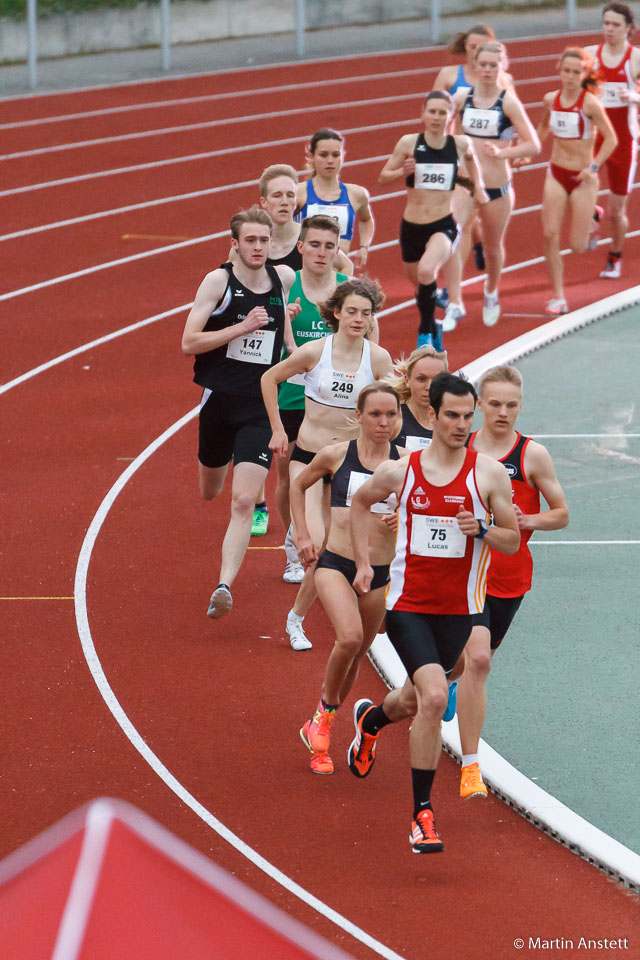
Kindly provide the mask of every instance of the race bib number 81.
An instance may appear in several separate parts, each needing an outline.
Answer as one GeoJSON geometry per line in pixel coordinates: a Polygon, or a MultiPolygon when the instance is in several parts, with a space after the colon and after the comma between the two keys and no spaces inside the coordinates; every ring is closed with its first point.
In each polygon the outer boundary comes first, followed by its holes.
{"type": "Polygon", "coordinates": [[[414,514],[412,518],[412,525],[410,549],[412,554],[427,557],[439,557],[445,559],[461,558],[465,554],[467,538],[461,531],[455,517],[443,517],[419,515],[414,514]]]}

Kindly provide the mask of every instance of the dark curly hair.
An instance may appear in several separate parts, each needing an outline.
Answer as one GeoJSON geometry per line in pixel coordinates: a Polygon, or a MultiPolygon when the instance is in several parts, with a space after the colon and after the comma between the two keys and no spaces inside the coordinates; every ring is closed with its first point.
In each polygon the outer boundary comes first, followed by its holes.
{"type": "Polygon", "coordinates": [[[371,302],[372,312],[375,315],[384,303],[385,297],[378,281],[365,276],[352,278],[339,284],[327,300],[318,304],[320,314],[326,325],[335,333],[339,328],[339,321],[335,316],[335,312],[341,310],[346,298],[352,294],[366,298],[371,302]]]}

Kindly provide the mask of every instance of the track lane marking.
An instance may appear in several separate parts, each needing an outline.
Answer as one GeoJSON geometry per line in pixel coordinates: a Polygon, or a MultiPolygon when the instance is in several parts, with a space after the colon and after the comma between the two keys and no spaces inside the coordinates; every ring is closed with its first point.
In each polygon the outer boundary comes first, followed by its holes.
{"type": "Polygon", "coordinates": [[[177,797],[207,825],[252,863],[290,893],[386,960],[405,960],[401,956],[371,936],[352,922],[306,890],[237,836],[196,799],[168,769],[151,749],[131,721],[118,700],[105,674],[92,637],[89,621],[86,593],[88,571],[94,546],[101,529],[117,497],[137,471],[161,446],[199,413],[199,404],[173,424],[142,451],[136,459],[121,475],[104,498],[91,522],[80,551],[76,568],[74,593],[77,630],[86,661],[98,689],[109,710],[126,737],[155,773],[177,797]]]}

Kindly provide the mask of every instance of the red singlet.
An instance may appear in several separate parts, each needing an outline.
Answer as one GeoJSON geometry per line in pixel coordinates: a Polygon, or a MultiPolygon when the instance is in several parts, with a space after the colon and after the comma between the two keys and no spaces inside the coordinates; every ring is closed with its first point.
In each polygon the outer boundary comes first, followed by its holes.
{"type": "MultiPolygon", "coordinates": [[[[491,596],[506,598],[520,597],[531,588],[533,562],[528,543],[533,531],[521,530],[521,538],[519,550],[513,555],[502,554],[495,550],[491,550],[491,563],[488,580],[487,591],[491,596]]],[[[513,502],[526,514],[540,513],[540,495],[538,490],[530,486],[525,476],[523,463],[525,451],[530,439],[517,432],[517,440],[513,447],[499,462],[503,463],[511,479],[513,502]]],[[[471,435],[469,443],[472,447],[477,431],[471,435]]]]}
{"type": "Polygon", "coordinates": [[[485,598],[487,569],[490,559],[490,549],[482,540],[462,534],[455,518],[461,508],[471,512],[478,518],[489,519],[489,514],[477,490],[475,472],[477,453],[468,448],[462,468],[450,483],[437,487],[425,479],[420,466],[421,451],[414,451],[408,458],[407,470],[399,502],[396,553],[390,568],[391,579],[387,592],[386,609],[435,614],[462,615],[482,612],[485,598]]]}

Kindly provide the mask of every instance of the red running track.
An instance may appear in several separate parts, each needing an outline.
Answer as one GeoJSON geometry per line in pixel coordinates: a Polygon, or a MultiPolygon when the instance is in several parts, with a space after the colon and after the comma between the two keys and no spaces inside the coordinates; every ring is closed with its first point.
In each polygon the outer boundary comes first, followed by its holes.
{"type": "MultiPolygon", "coordinates": [[[[314,651],[295,656],[282,635],[295,588],[282,584],[282,551],[252,549],[236,585],[234,614],[217,625],[204,617],[228,507],[199,501],[195,476],[195,425],[193,420],[161,446],[123,488],[99,533],[88,571],[88,618],[97,653],[118,702],[153,752],[202,808],[308,892],[406,960],[511,957],[515,938],[631,937],[634,898],[491,797],[486,803],[464,804],[457,797],[458,767],[445,756],[440,764],[434,801],[447,853],[435,858],[411,857],[408,848],[410,793],[406,729],[387,729],[373,776],[358,783],[340,763],[333,778],[312,777],[297,731],[316,699],[332,635],[321,609],[307,618],[314,651]]],[[[334,63],[294,65],[0,103],[3,149],[0,315],[4,383],[95,339],[189,303],[203,274],[226,256],[227,237],[184,243],[224,232],[231,212],[254,201],[262,167],[276,161],[302,166],[304,138],[324,124],[348,131],[348,178],[367,185],[375,199],[376,245],[395,241],[403,200],[376,186],[377,172],[400,134],[414,128],[420,97],[448,55],[411,53],[334,63]]],[[[6,618],[4,813],[0,853],[6,853],[83,801],[98,795],[118,795],[136,804],[281,906],[363,959],[385,954],[342,930],[246,859],[171,791],[127,740],[101,698],[82,654],[72,603],[76,565],[85,533],[104,496],[133,459],[197,402],[188,364],[178,353],[185,310],[82,352],[7,390],[2,397],[9,455],[3,485],[6,525],[1,606],[6,618]]],[[[468,318],[446,341],[455,367],[536,325],[549,292],[544,264],[534,263],[503,275],[503,321],[490,331],[479,322],[481,283],[466,288],[468,318]]],[[[563,39],[509,45],[522,101],[535,105],[553,84],[554,67],[563,39]]],[[[629,274],[639,242],[632,237],[626,251],[626,275],[619,283],[598,280],[603,251],[566,258],[567,293],[574,309],[639,281],[629,274]]],[[[514,215],[508,237],[510,266],[541,257],[539,209],[514,215]]],[[[412,298],[394,245],[371,253],[369,271],[383,283],[390,307],[412,298]]],[[[395,357],[412,349],[416,316],[411,307],[381,318],[382,341],[395,357]]],[[[351,737],[350,706],[358,696],[382,697],[383,685],[367,665],[335,729],[335,757],[344,756],[351,737]]],[[[515,177],[518,209],[539,205],[544,170],[538,166],[515,177]]],[[[270,535],[253,546],[276,548],[284,536],[273,517],[270,535]]],[[[639,219],[636,193],[630,203],[632,224],[639,219]]]]}

